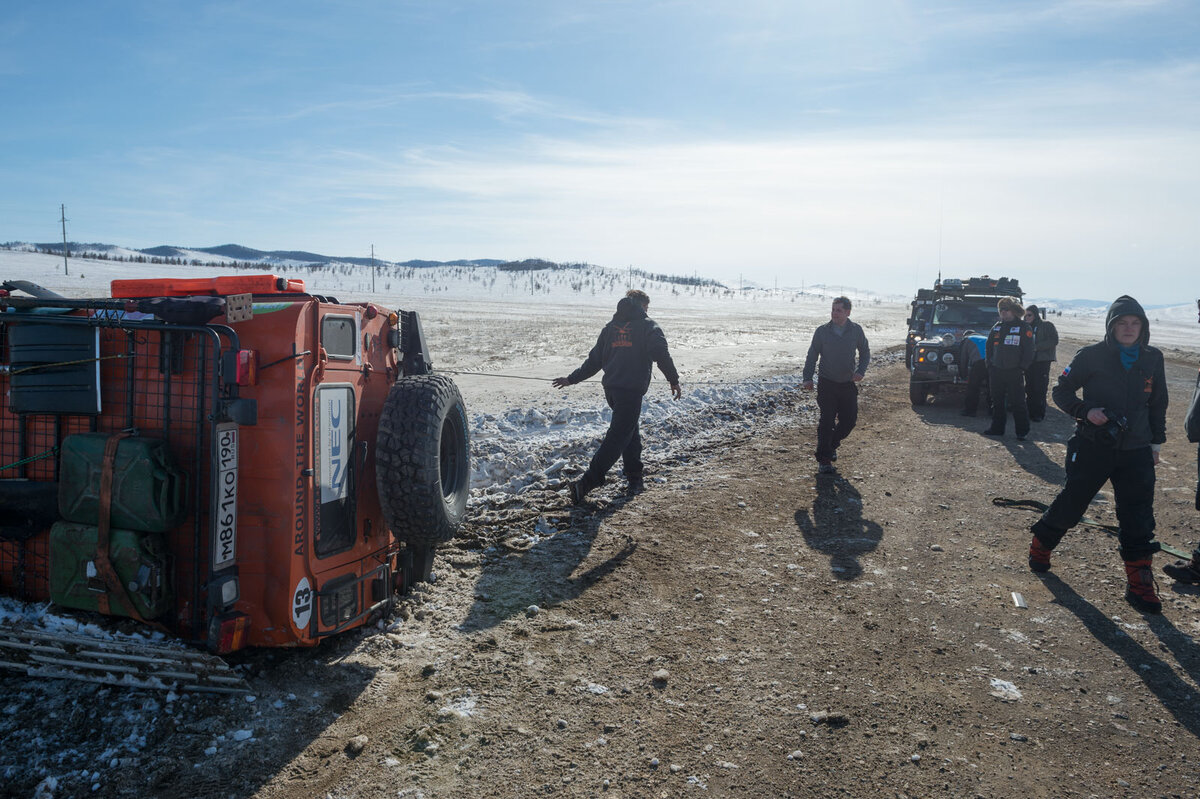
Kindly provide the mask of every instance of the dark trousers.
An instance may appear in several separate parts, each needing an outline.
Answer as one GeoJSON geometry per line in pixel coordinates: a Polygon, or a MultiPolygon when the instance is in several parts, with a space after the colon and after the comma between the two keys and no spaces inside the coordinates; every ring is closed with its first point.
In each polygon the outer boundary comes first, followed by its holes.
{"type": "Polygon", "coordinates": [[[1050,361],[1035,361],[1025,373],[1025,391],[1028,413],[1032,421],[1039,421],[1045,418],[1047,407],[1046,397],[1049,384],[1050,361]]]}
{"type": "Polygon", "coordinates": [[[1067,443],[1066,484],[1049,508],[1033,526],[1032,531],[1045,547],[1054,549],[1068,530],[1076,525],[1085,513],[1089,504],[1106,481],[1112,482],[1119,530],[1120,553],[1123,560],[1138,560],[1152,555],[1160,547],[1154,539],[1153,499],[1156,477],[1152,451],[1149,446],[1128,450],[1122,450],[1095,443],[1076,434],[1067,443]]]}
{"type": "Polygon", "coordinates": [[[858,413],[857,402],[858,391],[857,384],[852,381],[840,383],[825,379],[817,381],[817,400],[819,411],[816,458],[820,463],[828,462],[839,445],[855,427],[858,413]]]}
{"type": "Polygon", "coordinates": [[[989,411],[991,406],[990,395],[986,393],[988,389],[988,368],[986,362],[982,360],[978,360],[971,365],[968,372],[964,405],[964,411],[974,415],[978,409],[981,396],[986,398],[989,411]]]}
{"type": "Polygon", "coordinates": [[[1020,368],[1001,369],[989,367],[988,375],[992,402],[992,431],[1001,433],[1005,430],[1008,411],[1013,413],[1016,434],[1020,436],[1029,433],[1030,421],[1024,393],[1024,374],[1020,368]]]}
{"type": "Polygon", "coordinates": [[[606,474],[620,457],[623,462],[623,473],[630,479],[640,477],[645,469],[641,459],[642,447],[639,424],[643,395],[635,390],[605,388],[605,398],[612,411],[611,421],[605,436],[580,481],[582,487],[589,491],[603,483],[606,474]]]}

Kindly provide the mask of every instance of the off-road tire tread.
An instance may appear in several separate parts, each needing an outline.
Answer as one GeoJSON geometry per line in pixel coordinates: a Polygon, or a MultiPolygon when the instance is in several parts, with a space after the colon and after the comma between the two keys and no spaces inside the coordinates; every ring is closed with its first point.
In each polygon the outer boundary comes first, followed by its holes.
{"type": "Polygon", "coordinates": [[[925,405],[927,400],[928,390],[922,381],[910,380],[909,392],[911,404],[915,407],[925,405]]]}
{"type": "Polygon", "coordinates": [[[458,488],[450,497],[443,498],[440,473],[440,439],[445,421],[452,413],[459,416],[461,439],[459,455],[463,470],[469,470],[469,449],[467,419],[460,391],[450,377],[435,374],[401,377],[391,388],[382,410],[376,444],[376,477],[378,493],[384,517],[397,540],[418,548],[431,548],[453,539],[465,514],[469,482],[469,472],[462,473],[458,488]]]}

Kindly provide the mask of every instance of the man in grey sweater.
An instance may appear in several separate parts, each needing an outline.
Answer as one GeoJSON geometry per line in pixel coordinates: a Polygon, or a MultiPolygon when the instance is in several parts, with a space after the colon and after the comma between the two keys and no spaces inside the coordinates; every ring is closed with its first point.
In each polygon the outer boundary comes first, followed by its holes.
{"type": "Polygon", "coordinates": [[[818,473],[833,473],[839,445],[849,434],[857,422],[857,384],[862,381],[870,359],[869,344],[861,326],[849,320],[851,301],[844,296],[833,299],[830,322],[815,329],[807,355],[802,376],[804,390],[812,390],[814,374],[818,375],[817,388],[817,401],[820,413],[817,431],[817,449],[818,473]]]}

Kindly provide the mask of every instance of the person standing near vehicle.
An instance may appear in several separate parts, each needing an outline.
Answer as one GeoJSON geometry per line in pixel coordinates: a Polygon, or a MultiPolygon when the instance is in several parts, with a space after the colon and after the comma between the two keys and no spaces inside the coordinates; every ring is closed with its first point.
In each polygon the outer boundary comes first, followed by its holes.
{"type": "Polygon", "coordinates": [[[832,300],[831,321],[818,327],[814,332],[802,373],[803,390],[813,390],[814,374],[819,378],[816,383],[819,414],[816,455],[819,473],[833,473],[839,445],[852,432],[857,420],[857,384],[863,380],[870,358],[869,344],[862,327],[850,320],[851,301],[843,296],[832,300]]]}
{"type": "MultiPolygon", "coordinates": [[[[1200,584],[1200,545],[1198,545],[1192,555],[1190,561],[1178,561],[1163,567],[1163,572],[1178,582],[1189,584],[1200,584]]],[[[1185,426],[1188,442],[1200,443],[1200,375],[1198,375],[1196,387],[1185,420],[1185,426]]],[[[1197,448],[1197,458],[1198,478],[1195,502],[1196,509],[1200,511],[1200,447],[1197,448]]],[[[1200,313],[1200,298],[1197,302],[1198,316],[1200,313]]]]}
{"type": "Polygon", "coordinates": [[[986,346],[986,355],[992,404],[992,423],[983,435],[1004,436],[1008,411],[1013,413],[1017,438],[1023,441],[1031,428],[1024,390],[1024,373],[1034,359],[1033,332],[1021,318],[1024,311],[1016,297],[1002,297],[996,305],[1001,319],[990,331],[986,346]]]}
{"type": "Polygon", "coordinates": [[[1104,482],[1112,483],[1119,529],[1119,553],[1124,562],[1127,580],[1126,600],[1140,612],[1161,613],[1162,604],[1156,593],[1151,568],[1153,554],[1161,548],[1154,536],[1153,501],[1159,450],[1165,439],[1165,421],[1168,399],[1163,356],[1159,350],[1148,345],[1150,325],[1143,309],[1133,297],[1121,296],[1108,308],[1105,340],[1080,349],[1059,378],[1051,396],[1057,406],[1076,420],[1076,432],[1067,442],[1065,486],[1041,518],[1033,525],[1028,564],[1032,572],[1049,572],[1051,553],[1068,530],[1077,524],[1104,482]]]}
{"type": "Polygon", "coordinates": [[[631,288],[619,302],[613,318],[602,330],[595,345],[582,365],[566,377],[555,378],[551,383],[558,389],[584,381],[603,369],[602,383],[607,403],[612,410],[610,426],[581,479],[568,484],[573,504],[580,504],[588,492],[602,484],[609,469],[621,458],[630,494],[642,490],[644,465],[641,459],[642,447],[639,425],[642,402],[651,381],[652,367],[656,363],[667,379],[674,399],[682,397],[679,376],[670,354],[664,332],[654,321],[648,318],[649,296],[644,292],[631,288]]]}
{"type": "Polygon", "coordinates": [[[1044,318],[1037,305],[1031,305],[1025,309],[1024,320],[1032,329],[1034,336],[1034,361],[1025,373],[1025,386],[1026,402],[1031,422],[1040,422],[1044,420],[1047,407],[1047,394],[1051,364],[1056,358],[1056,349],[1059,339],[1055,325],[1044,318]]]}
{"type": "Polygon", "coordinates": [[[976,417],[981,396],[985,399],[989,414],[991,410],[991,403],[988,385],[986,354],[987,337],[969,330],[964,333],[963,341],[960,350],[960,363],[966,370],[967,381],[964,402],[964,409],[959,413],[963,416],[976,417]]]}

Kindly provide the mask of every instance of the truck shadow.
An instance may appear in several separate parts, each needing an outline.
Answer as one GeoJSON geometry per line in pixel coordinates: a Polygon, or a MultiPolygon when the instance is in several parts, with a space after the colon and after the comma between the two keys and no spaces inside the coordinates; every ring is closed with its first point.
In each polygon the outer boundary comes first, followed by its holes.
{"type": "MultiPolygon", "coordinates": [[[[1192,686],[1175,674],[1172,666],[1142,646],[1102,612],[1053,574],[1048,574],[1041,579],[1058,603],[1074,614],[1091,634],[1120,658],[1159,700],[1164,708],[1193,736],[1200,738],[1200,712],[1195,705],[1192,686]]],[[[1178,664],[1195,680],[1200,680],[1200,649],[1191,637],[1181,632],[1163,616],[1148,616],[1145,621],[1165,648],[1172,652],[1178,664]]]]}
{"type": "Polygon", "coordinates": [[[839,475],[817,477],[817,490],[811,509],[802,508],[796,511],[794,520],[809,548],[830,556],[830,572],[836,579],[845,581],[854,580],[863,573],[859,557],[877,548],[883,536],[882,526],[862,517],[862,495],[845,479],[839,475]]]}
{"type": "Polygon", "coordinates": [[[628,538],[620,549],[581,573],[576,572],[589,556],[602,523],[629,501],[629,497],[619,497],[590,512],[572,511],[571,526],[552,535],[540,539],[528,549],[505,557],[485,561],[484,569],[475,587],[475,599],[460,627],[463,631],[476,631],[490,628],[513,616],[529,612],[532,605],[541,608],[553,607],[577,598],[620,568],[637,549],[637,543],[628,538]]]}

